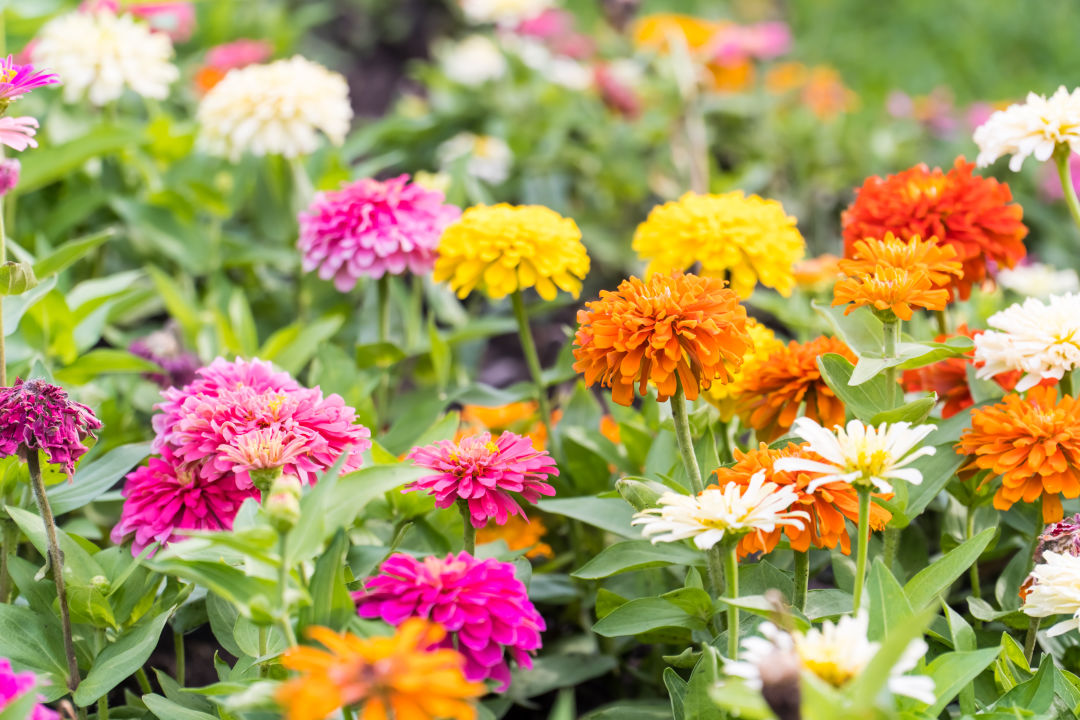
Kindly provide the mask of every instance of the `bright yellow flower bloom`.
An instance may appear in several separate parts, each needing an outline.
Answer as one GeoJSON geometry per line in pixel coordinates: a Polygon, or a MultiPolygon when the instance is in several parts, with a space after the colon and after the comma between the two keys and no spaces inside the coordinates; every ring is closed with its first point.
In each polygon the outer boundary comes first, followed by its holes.
{"type": "Polygon", "coordinates": [[[493,206],[477,206],[467,209],[458,221],[447,227],[441,239],[433,275],[436,282],[448,282],[461,299],[478,289],[493,299],[502,298],[516,291],[533,287],[544,300],[554,300],[560,288],[577,298],[590,266],[590,261],[581,239],[581,232],[574,221],[542,206],[517,206],[500,204],[493,206]]]}
{"type": "Polygon", "coordinates": [[[725,277],[741,298],[749,297],[757,283],[773,288],[787,297],[795,286],[793,267],[804,256],[805,242],[797,228],[795,218],[787,215],[779,202],[735,191],[721,195],[686,193],[678,200],[654,208],[635,233],[633,247],[642,259],[649,261],[648,274],[688,270],[696,263],[701,263],[700,275],[725,277]]]}
{"type": "Polygon", "coordinates": [[[743,386],[743,380],[748,370],[767,360],[772,353],[783,348],[785,343],[775,337],[771,329],[751,318],[747,321],[747,328],[754,346],[743,358],[742,367],[729,366],[728,370],[731,378],[727,384],[713,383],[704,394],[705,398],[719,410],[722,420],[729,422],[736,412],[737,400],[743,386]]]}

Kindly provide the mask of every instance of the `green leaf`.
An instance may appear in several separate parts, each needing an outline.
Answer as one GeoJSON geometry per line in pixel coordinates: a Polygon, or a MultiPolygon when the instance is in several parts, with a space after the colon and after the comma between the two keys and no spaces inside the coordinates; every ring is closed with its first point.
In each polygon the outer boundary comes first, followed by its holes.
{"type": "Polygon", "coordinates": [[[572,573],[572,577],[595,580],[630,571],[670,565],[690,565],[705,566],[705,557],[702,553],[676,543],[664,543],[662,547],[645,540],[620,542],[605,548],[579,569],[572,573]]]}
{"type": "Polygon", "coordinates": [[[887,384],[884,377],[879,376],[868,382],[855,386],[850,384],[854,368],[848,360],[841,355],[830,353],[818,358],[817,365],[827,384],[845,404],[848,410],[856,417],[864,422],[868,422],[890,404],[887,384]]]}
{"type": "Polygon", "coordinates": [[[925,716],[937,717],[960,691],[969,686],[979,674],[983,672],[998,656],[999,648],[988,648],[980,650],[947,653],[936,658],[928,665],[926,673],[935,681],[935,702],[924,711],[925,716]]]}
{"type": "Polygon", "coordinates": [[[704,629],[704,622],[664,598],[652,597],[632,600],[616,608],[605,617],[599,620],[593,627],[595,633],[604,637],[613,637],[635,635],[659,628],[680,627],[695,630],[704,629]]]}
{"type": "Polygon", "coordinates": [[[912,640],[920,636],[925,628],[936,613],[928,608],[921,612],[917,612],[905,623],[897,627],[891,628],[872,659],[850,685],[850,691],[855,707],[869,707],[886,685],[894,667],[906,651],[912,640]]]}
{"type": "Polygon", "coordinates": [[[0,656],[8,658],[18,667],[24,667],[49,676],[54,683],[59,679],[61,688],[66,684],[67,667],[60,624],[50,610],[48,616],[26,607],[0,603],[0,656]]]}
{"type": "MultiPolygon", "coordinates": [[[[917,485],[906,485],[907,496],[906,503],[901,503],[898,496],[891,501],[881,501],[881,504],[894,514],[889,523],[891,527],[901,528],[906,526],[926,509],[928,505],[945,487],[953,477],[966,458],[956,453],[950,444],[935,445],[936,449],[935,454],[918,458],[911,466],[922,473],[923,481],[917,485]]],[[[936,430],[929,438],[938,439],[936,430]]]]}
{"type": "Polygon", "coordinates": [[[674,720],[684,720],[685,716],[684,705],[688,682],[681,677],[672,667],[666,667],[663,673],[663,680],[668,692],[671,701],[674,720]]]}
{"type": "Polygon", "coordinates": [[[0,295],[9,296],[21,295],[38,285],[38,279],[32,267],[25,262],[8,261],[0,265],[0,295]]]}
{"type": "Polygon", "coordinates": [[[922,423],[930,414],[937,402],[936,394],[930,394],[932,396],[920,398],[894,409],[879,412],[870,419],[869,424],[877,426],[883,423],[891,423],[905,422],[916,424],[922,423]]]}
{"type": "Polygon", "coordinates": [[[123,374],[138,373],[160,373],[162,370],[160,366],[151,361],[133,354],[126,350],[105,348],[93,349],[65,367],[55,371],[56,379],[74,385],[83,384],[101,375],[115,373],[123,374]]]}
{"type": "Polygon", "coordinates": [[[618,498],[574,497],[570,498],[544,499],[537,503],[538,509],[550,513],[572,518],[621,536],[640,540],[640,532],[630,525],[634,510],[618,498]]]}
{"type": "Polygon", "coordinates": [[[523,700],[545,694],[554,690],[566,687],[575,687],[591,679],[606,674],[615,668],[617,664],[616,660],[608,655],[577,653],[552,653],[533,660],[533,669],[525,670],[515,668],[509,696],[517,700],[523,700]]]}
{"type": "MultiPolygon", "coordinates": [[[[975,632],[962,616],[954,611],[948,604],[942,601],[942,607],[950,629],[950,633],[954,649],[963,652],[974,651],[977,646],[975,632]]],[[[973,685],[969,684],[959,691],[959,701],[962,713],[971,714],[976,713],[975,692],[973,685]]]]}
{"type": "Polygon", "coordinates": [[[95,659],[90,671],[78,686],[73,698],[76,705],[84,707],[89,705],[131,676],[147,661],[158,643],[162,630],[172,611],[171,609],[159,614],[147,622],[132,628],[119,637],[116,642],[106,647],[95,659]]]}
{"type": "Polygon", "coordinates": [[[218,716],[195,710],[186,707],[157,694],[144,694],[142,699],[148,709],[161,720],[217,720],[218,716]]]}
{"type": "Polygon", "coordinates": [[[903,589],[890,570],[884,564],[880,557],[873,562],[867,587],[867,599],[869,603],[869,614],[870,620],[868,636],[872,640],[878,641],[887,635],[889,628],[902,625],[913,613],[912,607],[904,593],[903,589]]]}
{"type": "Polygon", "coordinates": [[[834,334],[844,341],[858,356],[880,356],[883,349],[884,327],[880,320],[868,308],[860,307],[845,315],[843,307],[833,307],[814,302],[813,307],[829,324],[834,334]]]}
{"type": "Polygon", "coordinates": [[[711,645],[705,644],[702,648],[702,654],[691,675],[686,691],[684,703],[684,710],[686,718],[696,720],[722,719],[726,716],[713,701],[710,695],[710,690],[715,686],[719,679],[719,651],[711,645]]]}
{"type": "Polygon", "coordinates": [[[2,316],[3,320],[3,336],[8,337],[15,333],[23,316],[29,308],[45,297],[55,286],[57,281],[56,276],[52,276],[42,281],[35,287],[23,294],[7,298],[3,304],[2,316]]]}
{"type": "Polygon", "coordinates": [[[44,257],[36,261],[33,266],[33,271],[39,279],[59,273],[101,245],[116,234],[115,228],[108,228],[92,234],[66,242],[44,257]]]}
{"type": "MultiPolygon", "coordinates": [[[[146,562],[147,566],[158,572],[173,575],[203,586],[237,606],[245,616],[250,616],[252,603],[267,605],[270,598],[277,597],[277,583],[268,579],[249,576],[243,570],[221,562],[185,559],[178,557],[163,558],[164,552],[155,558],[146,562]]],[[[167,552],[182,552],[185,542],[170,546],[167,552]]]]}
{"type": "Polygon", "coordinates": [[[149,455],[151,442],[144,442],[119,446],[89,463],[79,465],[76,471],[72,482],[51,487],[47,493],[50,505],[54,515],[60,515],[85,506],[107,491],[122,477],[149,455]]]}
{"type": "Polygon", "coordinates": [[[998,528],[992,527],[984,530],[955,548],[911,578],[905,586],[905,592],[913,608],[920,609],[935,601],[938,595],[942,593],[975,562],[994,537],[998,528]]]}
{"type": "Polygon", "coordinates": [[[345,561],[349,546],[347,537],[343,529],[338,529],[333,540],[324,552],[319,556],[308,588],[312,599],[311,605],[301,609],[301,629],[310,625],[318,625],[328,627],[343,627],[355,613],[355,605],[345,583],[345,561]]]}
{"type": "MultiPolygon", "coordinates": [[[[92,584],[92,578],[105,575],[104,570],[95,562],[90,553],[71,535],[58,528],[57,537],[64,559],[64,577],[70,583],[86,586],[92,584]]],[[[6,506],[7,513],[42,556],[47,556],[48,550],[47,539],[42,520],[37,514],[14,506],[6,506]]]]}
{"type": "Polygon", "coordinates": [[[295,376],[315,354],[320,345],[332,337],[344,324],[345,316],[339,313],[322,317],[312,322],[295,323],[279,330],[269,337],[259,352],[259,357],[272,362],[295,376]]]}
{"type": "Polygon", "coordinates": [[[61,144],[39,148],[20,157],[22,165],[19,182],[12,192],[18,195],[22,195],[69,176],[92,158],[116,153],[141,143],[145,137],[141,128],[134,125],[100,125],[83,135],[61,144]]]}
{"type": "Polygon", "coordinates": [[[829,588],[808,590],[804,612],[810,620],[819,620],[832,618],[851,613],[853,608],[853,598],[851,594],[837,589],[829,588]]]}

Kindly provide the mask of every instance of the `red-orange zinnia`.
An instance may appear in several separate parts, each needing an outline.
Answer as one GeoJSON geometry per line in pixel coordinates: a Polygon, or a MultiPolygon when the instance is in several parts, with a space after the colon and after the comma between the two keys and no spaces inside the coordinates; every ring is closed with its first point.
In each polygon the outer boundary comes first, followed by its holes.
{"type": "Polygon", "coordinates": [[[728,382],[729,376],[725,363],[738,367],[752,344],[747,328],[747,315],[736,294],[720,279],[677,273],[666,275],[657,273],[644,280],[634,277],[624,280],[614,292],[602,291],[598,300],[586,303],[586,308],[578,311],[574,369],[583,375],[588,386],[598,382],[604,387],[611,387],[613,401],[623,405],[631,405],[636,384],[640,394],[645,396],[649,381],[656,386],[659,400],[664,401],[674,395],[680,383],[687,399],[696,399],[700,389],[707,389],[713,381],[728,382]]]}

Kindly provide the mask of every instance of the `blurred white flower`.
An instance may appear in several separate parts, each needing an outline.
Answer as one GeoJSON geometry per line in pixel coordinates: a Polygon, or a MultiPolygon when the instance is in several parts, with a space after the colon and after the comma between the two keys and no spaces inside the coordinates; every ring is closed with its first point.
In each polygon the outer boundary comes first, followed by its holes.
{"type": "Polygon", "coordinates": [[[851,420],[845,428],[838,426],[833,430],[827,430],[809,418],[801,417],[794,422],[793,432],[808,442],[810,451],[821,457],[821,461],[800,457],[780,458],[774,465],[776,471],[796,471],[818,473],[819,477],[809,483],[804,492],[810,493],[829,482],[843,481],[858,486],[875,488],[881,492],[888,493],[893,491],[890,481],[898,479],[917,486],[923,479],[920,471],[906,466],[920,457],[934,454],[936,450],[931,446],[917,447],[935,429],[934,425],[913,425],[905,422],[868,426],[857,420],[851,420]]]}
{"type": "Polygon", "coordinates": [[[553,0],[459,0],[460,6],[467,21],[474,24],[493,24],[505,27],[512,27],[539,15],[549,8],[553,6],[553,0]]]}
{"type": "Polygon", "coordinates": [[[584,64],[572,58],[555,54],[541,42],[533,39],[519,36],[507,36],[501,40],[507,51],[514,53],[526,66],[535,71],[549,82],[574,90],[582,91],[589,88],[593,82],[593,71],[584,64]]]}
{"type": "Polygon", "coordinates": [[[1033,583],[1021,609],[1026,614],[1032,617],[1046,617],[1062,614],[1071,616],[1069,619],[1056,624],[1047,631],[1048,635],[1055,636],[1080,627],[1080,557],[1048,551],[1043,554],[1043,562],[1035,566],[1030,576],[1033,583]]]}
{"type": "MultiPolygon", "coordinates": [[[[725,663],[725,672],[733,676],[745,678],[753,685],[760,686],[762,669],[776,662],[776,658],[794,653],[802,670],[837,688],[841,688],[861,674],[874,658],[880,648],[880,643],[870,641],[867,636],[869,623],[867,611],[863,609],[855,616],[843,616],[835,623],[826,620],[820,628],[812,628],[805,632],[787,633],[769,622],[764,622],[757,628],[763,637],[750,636],[742,641],[743,651],[741,661],[725,663]]],[[[890,672],[888,687],[893,694],[907,696],[928,704],[935,701],[933,678],[922,675],[905,675],[914,668],[929,649],[921,638],[915,638],[908,646],[890,672]]]]}
{"type": "Polygon", "coordinates": [[[635,514],[632,524],[642,526],[642,534],[654,542],[673,542],[692,538],[695,545],[702,550],[707,550],[723,540],[726,535],[740,536],[753,531],[772,532],[778,526],[789,525],[801,529],[809,518],[808,513],[800,510],[790,511],[790,507],[798,502],[799,496],[791,485],[780,486],[764,481],[765,471],[754,474],[747,486],[732,481],[722,488],[710,487],[694,497],[671,492],[664,493],[658,500],[659,506],[635,514]]]}
{"type": "Polygon", "coordinates": [[[508,145],[500,138],[493,136],[479,136],[473,133],[463,132],[442,143],[437,150],[437,158],[441,169],[447,170],[458,161],[465,157],[465,171],[470,176],[491,184],[500,184],[508,178],[513,160],[513,154],[508,145]]]}
{"type": "Polygon", "coordinates": [[[459,42],[444,44],[436,50],[443,73],[453,81],[466,86],[476,86],[492,80],[496,80],[505,76],[507,69],[507,60],[495,42],[485,35],[475,34],[465,38],[459,42]]]}
{"type": "Polygon", "coordinates": [[[161,100],[168,96],[169,85],[179,77],[179,70],[172,64],[173,48],[168,35],[152,31],[148,25],[128,14],[117,14],[107,9],[91,12],[72,12],[55,18],[42,27],[32,47],[31,56],[35,65],[47,67],[62,78],[64,100],[74,103],[85,95],[93,105],[101,106],[119,99],[126,88],[145,98],[161,100]]]}
{"type": "Polygon", "coordinates": [[[1075,270],[1070,268],[1058,270],[1044,263],[1034,263],[1020,266],[1000,270],[995,279],[1003,287],[1025,296],[1044,297],[1080,291],[1080,277],[1075,270]]]}
{"type": "Polygon", "coordinates": [[[986,166],[1005,155],[1012,155],[1009,164],[1010,170],[1019,171],[1025,159],[1032,155],[1039,161],[1046,161],[1051,157],[1058,145],[1068,145],[1071,152],[1080,152],[1080,87],[1071,93],[1063,85],[1049,98],[1033,93],[1028,94],[1025,103],[1011,105],[1006,110],[994,112],[987,121],[974,131],[974,140],[980,149],[976,163],[981,167],[986,166]]]}
{"type": "Polygon", "coordinates": [[[343,76],[301,56],[232,70],[200,101],[197,116],[200,125],[199,144],[209,152],[235,160],[247,151],[255,155],[275,154],[289,157],[310,154],[319,147],[319,130],[334,144],[341,145],[348,131],[353,114],[346,81],[343,76]]]}
{"type": "Polygon", "coordinates": [[[1035,298],[1029,298],[994,314],[987,321],[991,328],[975,337],[975,361],[978,377],[988,379],[1007,371],[1020,370],[1025,374],[1016,386],[1016,391],[1023,392],[1047,378],[1060,380],[1065,373],[1080,365],[1080,293],[1050,296],[1045,302],[1035,298]]]}

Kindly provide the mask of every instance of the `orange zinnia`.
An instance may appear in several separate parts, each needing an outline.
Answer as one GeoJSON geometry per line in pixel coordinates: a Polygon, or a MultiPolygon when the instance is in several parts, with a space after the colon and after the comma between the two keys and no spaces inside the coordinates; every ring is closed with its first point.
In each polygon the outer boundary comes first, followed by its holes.
{"type": "Polygon", "coordinates": [[[913,271],[897,268],[879,266],[874,273],[845,278],[837,282],[834,288],[833,306],[851,304],[845,310],[845,315],[862,306],[869,306],[877,312],[890,312],[900,319],[906,321],[912,318],[913,308],[920,307],[932,310],[943,310],[950,298],[948,289],[935,288],[930,276],[922,270],[913,271]]]}
{"type": "Polygon", "coordinates": [[[470,700],[485,694],[485,685],[466,681],[463,673],[464,659],[455,649],[435,647],[446,638],[446,631],[440,626],[418,618],[410,618],[400,625],[392,637],[361,638],[350,634],[339,634],[325,627],[309,627],[308,634],[328,650],[299,646],[288,649],[282,657],[283,666],[302,674],[282,685],[277,698],[286,709],[287,720],[322,720],[342,706],[361,706],[359,720],[428,720],[432,718],[471,720],[476,717],[476,709],[470,700]]]}
{"type": "Polygon", "coordinates": [[[742,377],[738,401],[738,412],[743,422],[756,430],[759,439],[770,442],[784,435],[791,427],[805,401],[805,415],[827,428],[845,422],[845,408],[842,402],[826,384],[817,365],[817,357],[829,353],[840,354],[854,364],[857,360],[855,354],[840,339],[823,336],[806,343],[791,342],[762,361],[754,363],[742,377]]]}
{"type": "MultiPolygon", "coordinates": [[[[847,532],[845,518],[858,522],[858,494],[850,483],[835,482],[819,487],[812,493],[805,492],[805,488],[817,475],[800,472],[777,472],[773,467],[776,460],[785,457],[818,457],[807,450],[808,444],[797,445],[793,443],[782,449],[770,449],[766,443],[761,443],[758,449],[745,452],[735,449],[735,465],[716,470],[716,481],[721,486],[734,482],[746,486],[755,473],[764,470],[768,480],[779,485],[794,485],[799,498],[797,506],[791,507],[809,512],[810,520],[805,527],[785,526],[782,531],[780,527],[769,533],[757,532],[744,536],[738,546],[739,555],[743,556],[758,552],[769,553],[777,546],[782,532],[788,537],[792,550],[806,552],[812,545],[819,548],[832,549],[838,546],[844,554],[850,554],[850,539],[847,532]]],[[[870,504],[870,526],[872,530],[882,530],[891,518],[891,513],[877,504],[870,504]]]]}
{"type": "Polygon", "coordinates": [[[890,232],[905,240],[915,237],[936,237],[940,242],[954,247],[963,268],[963,275],[951,283],[962,299],[969,298],[972,286],[982,283],[987,277],[987,262],[992,261],[1000,267],[1012,267],[1027,254],[1023,242],[1028,230],[1022,223],[1023,209],[1013,202],[1009,187],[993,179],[973,175],[974,165],[960,156],[947,174],[937,167],[932,171],[924,165],[919,165],[892,176],[868,178],[858,192],[855,200],[842,216],[846,254],[850,254],[855,243],[868,237],[882,238],[890,232]]]}
{"type": "Polygon", "coordinates": [[[477,530],[476,539],[477,544],[483,544],[503,540],[511,551],[526,550],[525,556],[529,558],[550,557],[554,555],[552,548],[541,541],[547,532],[547,528],[539,517],[530,517],[526,519],[512,513],[505,524],[499,525],[492,520],[484,527],[477,530]]]}
{"type": "Polygon", "coordinates": [[[738,367],[752,344],[747,328],[747,315],[736,294],[720,279],[677,273],[666,275],[657,273],[644,280],[634,277],[624,280],[615,292],[601,291],[599,300],[586,303],[586,309],[578,310],[579,327],[575,337],[574,370],[583,374],[586,384],[600,383],[603,387],[611,387],[614,402],[628,406],[633,400],[635,383],[640,394],[645,396],[649,381],[657,387],[659,401],[664,401],[674,395],[680,384],[687,398],[693,400],[714,381],[727,382],[730,376],[724,363],[738,367]]]}
{"type": "Polygon", "coordinates": [[[960,438],[957,448],[959,453],[973,456],[963,470],[982,469],[991,471],[979,488],[996,476],[1002,479],[994,497],[994,507],[1005,511],[1018,501],[1031,503],[1042,497],[1042,512],[1044,523],[1057,522],[1063,515],[1061,500],[1080,497],[1080,403],[1070,395],[1057,400],[1057,387],[1036,386],[1028,391],[1026,399],[1017,394],[1007,395],[1001,403],[972,411],[971,427],[960,438]]]}
{"type": "Polygon", "coordinates": [[[922,239],[916,236],[904,241],[887,232],[883,238],[867,238],[857,241],[852,245],[850,258],[840,260],[838,265],[841,272],[850,277],[875,274],[881,268],[893,268],[916,272],[920,271],[927,275],[934,287],[946,287],[955,279],[959,279],[963,273],[961,263],[955,260],[957,256],[956,251],[952,246],[939,244],[936,238],[922,239]]]}

